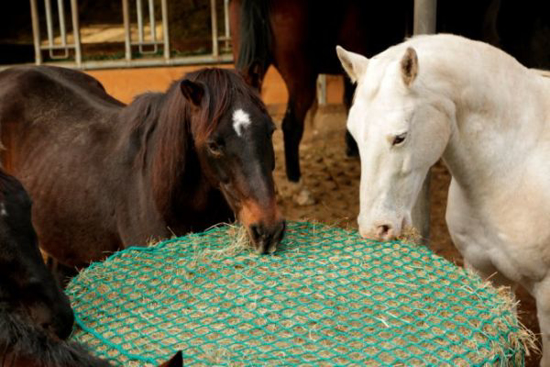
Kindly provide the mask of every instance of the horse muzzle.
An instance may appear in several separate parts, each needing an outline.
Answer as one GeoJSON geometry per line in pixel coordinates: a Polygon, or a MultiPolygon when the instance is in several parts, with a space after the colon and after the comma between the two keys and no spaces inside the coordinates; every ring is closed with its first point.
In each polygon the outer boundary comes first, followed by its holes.
{"type": "Polygon", "coordinates": [[[406,219],[400,220],[377,220],[373,222],[361,221],[361,215],[358,221],[360,235],[365,238],[378,241],[390,241],[394,240],[400,236],[407,223],[406,219]]]}
{"type": "Polygon", "coordinates": [[[248,228],[248,232],[253,245],[258,253],[263,254],[271,254],[275,252],[279,243],[281,242],[284,236],[286,228],[286,223],[283,219],[272,225],[268,225],[261,222],[251,224],[248,228]]]}
{"type": "Polygon", "coordinates": [[[42,328],[45,332],[58,339],[63,340],[67,339],[70,335],[72,333],[74,321],[74,313],[70,307],[66,308],[64,307],[60,310],[55,310],[43,304],[37,304],[30,307],[30,317],[33,323],[42,328]]]}

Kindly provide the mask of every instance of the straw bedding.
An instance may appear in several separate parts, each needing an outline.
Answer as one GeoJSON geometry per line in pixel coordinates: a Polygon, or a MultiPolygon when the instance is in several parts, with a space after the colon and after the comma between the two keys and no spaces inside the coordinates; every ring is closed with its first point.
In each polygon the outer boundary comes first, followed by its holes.
{"type": "Polygon", "coordinates": [[[362,239],[354,232],[319,224],[305,223],[289,223],[286,238],[274,256],[260,256],[248,249],[243,231],[237,227],[227,226],[167,241],[148,248],[133,248],[117,253],[102,263],[94,264],[71,282],[68,289],[77,318],[77,325],[73,338],[88,345],[94,353],[121,365],[152,365],[164,360],[176,350],[183,350],[185,365],[279,365],[283,364],[346,365],[497,365],[522,365],[526,347],[533,339],[517,321],[511,299],[505,291],[495,289],[472,274],[431,253],[426,247],[400,242],[381,243],[362,239]]]}

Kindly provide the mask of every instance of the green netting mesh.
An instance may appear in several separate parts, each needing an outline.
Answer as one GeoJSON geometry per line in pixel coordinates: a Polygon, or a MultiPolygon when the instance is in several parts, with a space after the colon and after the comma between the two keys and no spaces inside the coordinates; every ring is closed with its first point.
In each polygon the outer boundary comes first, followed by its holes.
{"type": "Polygon", "coordinates": [[[68,289],[77,317],[74,339],[85,343],[98,355],[122,365],[150,365],[163,361],[177,350],[183,350],[185,364],[251,365],[255,364],[368,365],[448,365],[523,364],[525,333],[518,324],[509,299],[471,274],[432,253],[425,247],[396,242],[380,243],[361,239],[356,233],[319,224],[289,223],[287,234],[281,247],[274,256],[263,256],[244,250],[235,254],[236,227],[224,227],[168,241],[149,248],[134,248],[117,253],[104,262],[95,264],[74,279],[68,289]]]}

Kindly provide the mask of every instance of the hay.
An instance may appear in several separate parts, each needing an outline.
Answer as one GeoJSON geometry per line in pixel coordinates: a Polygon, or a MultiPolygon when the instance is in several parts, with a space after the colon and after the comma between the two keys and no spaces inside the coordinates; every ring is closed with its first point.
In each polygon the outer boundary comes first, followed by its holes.
{"type": "Polygon", "coordinates": [[[517,322],[510,294],[495,289],[475,276],[433,254],[425,247],[399,242],[381,243],[363,240],[354,232],[312,223],[289,223],[287,235],[279,251],[273,256],[262,256],[249,249],[244,231],[238,227],[223,227],[173,240],[148,248],[131,249],[115,254],[103,263],[95,264],[72,281],[68,289],[78,319],[74,338],[89,345],[97,354],[121,365],[154,365],[177,350],[183,350],[186,365],[256,365],[306,364],[325,365],[343,364],[396,365],[493,365],[522,364],[526,348],[534,338],[517,322]]]}

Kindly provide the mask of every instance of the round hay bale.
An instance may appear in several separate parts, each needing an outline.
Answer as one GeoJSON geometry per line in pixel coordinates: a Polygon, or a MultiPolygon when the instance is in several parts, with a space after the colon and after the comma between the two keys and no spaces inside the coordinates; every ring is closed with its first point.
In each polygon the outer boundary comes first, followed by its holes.
{"type": "Polygon", "coordinates": [[[226,365],[338,364],[373,365],[523,365],[526,344],[531,342],[530,336],[517,321],[511,299],[474,275],[437,256],[423,246],[398,242],[381,243],[362,239],[354,232],[319,224],[305,223],[289,223],[286,238],[274,256],[258,255],[243,247],[243,230],[228,226],[163,242],[148,248],[132,248],[115,254],[102,263],[93,264],[72,281],[67,289],[78,320],[73,338],[88,345],[95,354],[122,365],[153,365],[164,360],[176,350],[183,350],[185,365],[221,364],[226,365]]]}

